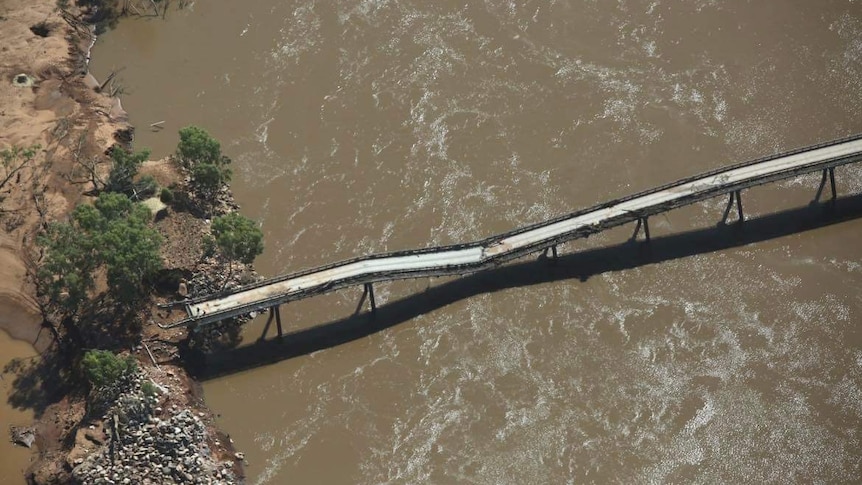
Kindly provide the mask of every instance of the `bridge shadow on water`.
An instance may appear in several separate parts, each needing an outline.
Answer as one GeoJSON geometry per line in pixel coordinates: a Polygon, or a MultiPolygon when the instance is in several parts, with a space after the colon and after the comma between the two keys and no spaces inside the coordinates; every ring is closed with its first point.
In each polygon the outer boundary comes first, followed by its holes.
{"type": "Polygon", "coordinates": [[[494,269],[454,279],[424,291],[378,307],[375,314],[361,313],[266,340],[205,356],[190,368],[198,378],[204,380],[308,354],[359,339],[472,296],[518,287],[568,280],[586,281],[591,276],[750,244],[836,224],[862,216],[862,194],[839,199],[834,205],[830,203],[813,204],[747,220],[742,224],[719,225],[661,237],[653,237],[650,243],[627,242],[560,255],[556,262],[543,257],[507,264],[494,269]]]}

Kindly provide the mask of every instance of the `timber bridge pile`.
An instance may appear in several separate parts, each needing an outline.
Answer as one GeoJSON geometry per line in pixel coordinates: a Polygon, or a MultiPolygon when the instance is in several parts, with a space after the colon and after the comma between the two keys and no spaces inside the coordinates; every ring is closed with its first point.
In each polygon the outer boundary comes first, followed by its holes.
{"type": "Polygon", "coordinates": [[[375,305],[372,283],[386,281],[437,276],[457,276],[481,271],[530,254],[549,250],[557,257],[557,245],[628,223],[637,222],[636,236],[642,228],[647,241],[649,237],[648,217],[714,197],[730,195],[723,218],[725,222],[735,203],[740,222],[744,220],[740,191],[748,188],[813,172],[822,172],[822,177],[815,201],[819,200],[828,179],[833,202],[837,197],[834,171],[836,167],[862,161],[862,134],[840,139],[718,169],[588,208],[471,243],[368,255],[265,280],[226,292],[173,303],[167,306],[182,306],[186,315],[179,321],[159,326],[166,328],[207,324],[248,313],[269,310],[277,319],[279,334],[282,334],[279,306],[289,302],[327,293],[352,286],[364,285],[373,312],[375,305]]]}

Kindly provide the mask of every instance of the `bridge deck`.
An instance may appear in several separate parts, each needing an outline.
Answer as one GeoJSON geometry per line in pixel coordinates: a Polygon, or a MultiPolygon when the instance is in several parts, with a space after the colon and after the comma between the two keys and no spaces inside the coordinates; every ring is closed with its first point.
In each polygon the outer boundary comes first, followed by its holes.
{"type": "Polygon", "coordinates": [[[208,323],[351,286],[382,281],[429,276],[460,275],[477,271],[575,239],[685,205],[766,183],[862,160],[862,135],[860,135],[732,166],[710,172],[540,223],[524,227],[474,243],[366,256],[274,278],[234,290],[230,293],[199,298],[184,302],[187,318],[164,327],[208,323]]]}

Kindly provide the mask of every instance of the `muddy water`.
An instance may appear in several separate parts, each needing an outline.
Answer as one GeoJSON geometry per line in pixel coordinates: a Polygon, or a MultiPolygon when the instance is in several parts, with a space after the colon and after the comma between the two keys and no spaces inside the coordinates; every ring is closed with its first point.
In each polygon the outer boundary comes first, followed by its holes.
{"type": "Polygon", "coordinates": [[[4,372],[7,365],[14,359],[26,359],[36,356],[36,351],[28,343],[18,340],[14,340],[4,331],[0,330],[0,399],[0,433],[4,433],[0,439],[0,471],[3,484],[22,485],[26,483],[24,473],[33,457],[31,450],[14,445],[8,440],[9,425],[27,426],[33,422],[33,413],[25,409],[20,409],[9,402],[9,396],[14,390],[12,386],[15,378],[15,374],[4,372]]]}
{"type": "MultiPolygon", "coordinates": [[[[222,140],[235,165],[234,189],[245,213],[262,221],[268,250],[257,262],[262,273],[271,275],[371,252],[468,241],[729,163],[862,131],[862,6],[857,2],[622,0],[618,2],[346,1],[199,2],[162,20],[128,21],[98,42],[92,62],[97,76],[124,67],[125,106],[139,127],[138,144],[165,155],[176,143],[176,129],[190,123],[202,125],[222,140]],[[148,124],[164,120],[165,131],[149,132],[148,124]]],[[[862,299],[862,221],[855,219],[798,232],[799,221],[821,219],[817,207],[735,231],[711,231],[681,238],[672,235],[715,226],[726,201],[712,200],[652,220],[653,250],[623,244],[631,227],[567,246],[558,266],[531,261],[481,278],[388,283],[377,287],[378,305],[409,298],[396,316],[379,311],[388,327],[356,341],[205,383],[206,397],[239,448],[248,455],[250,483],[366,483],[761,482],[854,481],[862,474],[862,299]]],[[[751,219],[809,204],[819,180],[813,176],[744,192],[744,203],[751,219]]],[[[358,289],[290,305],[281,311],[296,329],[348,317],[357,307],[358,289]]],[[[841,194],[862,193],[862,168],[841,168],[837,174],[841,194]]],[[[262,321],[247,327],[249,343],[260,333],[262,321]]]]}

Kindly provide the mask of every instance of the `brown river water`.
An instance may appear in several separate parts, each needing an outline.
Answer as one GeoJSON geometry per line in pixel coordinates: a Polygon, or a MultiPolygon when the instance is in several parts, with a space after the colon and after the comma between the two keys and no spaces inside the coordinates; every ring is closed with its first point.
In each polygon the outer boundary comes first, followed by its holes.
{"type": "Polygon", "coordinates": [[[25,361],[36,356],[36,351],[29,343],[19,340],[14,340],[5,332],[0,329],[0,395],[3,399],[0,408],[0,433],[3,433],[0,442],[0,483],[12,485],[22,485],[26,483],[24,473],[34,456],[31,450],[12,444],[9,439],[9,425],[26,426],[32,423],[34,416],[32,411],[13,405],[9,399],[13,391],[13,383],[16,377],[15,372],[5,372],[8,366],[13,360],[18,359],[25,361]]]}
{"type": "MultiPolygon", "coordinates": [[[[122,69],[125,107],[138,127],[137,144],[161,156],[173,151],[178,127],[197,123],[218,138],[234,161],[234,191],[244,213],[261,221],[268,249],[256,262],[261,274],[274,275],[368,253],[470,241],[721,166],[862,131],[862,2],[785,0],[453,1],[380,0],[239,2],[200,0],[162,19],[126,20],[99,40],[93,52],[92,70],[102,80],[111,69],[122,69]],[[165,121],[162,132],[148,130],[157,121],[165,121]]],[[[247,453],[249,483],[721,483],[854,482],[862,477],[862,207],[862,167],[838,168],[839,220],[823,206],[809,206],[820,180],[814,175],[744,191],[745,227],[717,229],[726,200],[711,200],[651,219],[652,245],[626,244],[633,226],[563,246],[557,265],[537,257],[476,277],[377,284],[378,320],[353,315],[362,292],[359,288],[287,305],[281,312],[292,331],[336,321],[376,329],[360,339],[340,338],[338,325],[325,330],[338,345],[205,381],[205,397],[238,449],[247,453]]],[[[246,327],[248,345],[260,335],[261,319],[246,327]]]]}

